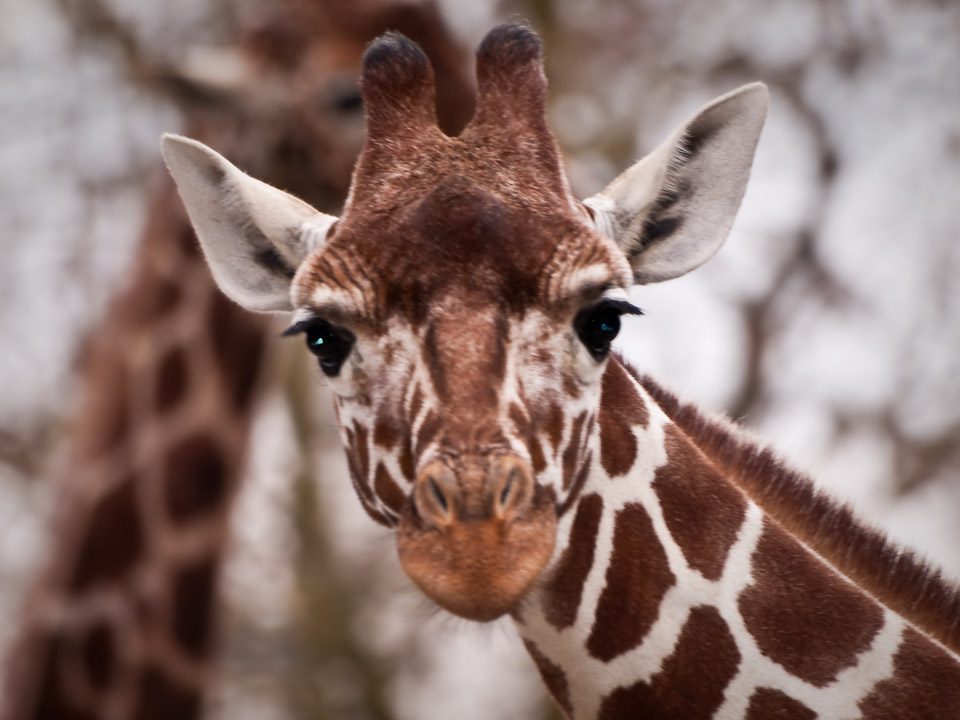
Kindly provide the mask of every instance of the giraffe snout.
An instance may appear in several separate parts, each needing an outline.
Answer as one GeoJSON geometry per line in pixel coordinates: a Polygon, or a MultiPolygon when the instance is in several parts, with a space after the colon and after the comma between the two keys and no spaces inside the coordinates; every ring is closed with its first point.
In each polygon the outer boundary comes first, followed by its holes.
{"type": "Polygon", "coordinates": [[[553,493],[538,485],[528,464],[516,455],[504,454],[492,457],[461,458],[455,469],[442,459],[433,460],[423,467],[416,480],[411,502],[407,503],[398,528],[398,550],[404,570],[423,592],[448,611],[468,619],[487,621],[511,611],[527,593],[550,559],[555,542],[557,520],[553,493]]]}
{"type": "Polygon", "coordinates": [[[424,467],[414,485],[413,500],[418,514],[426,523],[438,528],[447,527],[456,522],[492,520],[508,523],[516,518],[521,517],[532,501],[534,494],[534,481],[530,470],[525,462],[513,455],[500,455],[480,468],[467,466],[458,476],[443,460],[434,460],[424,467]]]}

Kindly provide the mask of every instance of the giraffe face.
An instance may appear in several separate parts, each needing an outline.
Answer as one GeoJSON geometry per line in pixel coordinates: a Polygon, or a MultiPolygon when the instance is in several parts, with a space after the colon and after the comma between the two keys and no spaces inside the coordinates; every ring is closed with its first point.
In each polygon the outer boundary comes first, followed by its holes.
{"type": "Polygon", "coordinates": [[[348,207],[320,250],[301,265],[293,282],[294,328],[305,332],[337,397],[338,417],[355,486],[369,514],[396,529],[402,567],[427,595],[449,610],[468,619],[489,620],[515,608],[554,553],[557,518],[590,468],[587,439],[595,422],[601,372],[621,314],[634,310],[626,296],[633,275],[623,254],[612,241],[589,227],[590,214],[569,196],[552,136],[542,122],[542,113],[512,112],[508,100],[484,85],[484,73],[507,72],[536,99],[544,94],[538,42],[530,32],[514,28],[494,40],[493,58],[480,55],[480,110],[461,136],[448,138],[432,122],[432,83],[426,60],[413,43],[394,37],[373,46],[367,53],[363,86],[368,112],[368,139],[355,173],[348,207]],[[498,66],[510,54],[521,56],[507,68],[498,66]]]}
{"type": "Polygon", "coordinates": [[[469,619],[488,620],[513,610],[537,581],[554,553],[557,523],[591,474],[606,356],[622,315],[639,312],[626,300],[629,285],[680,276],[708,259],[724,241],[743,192],[766,107],[766,89],[749,85],[711,103],[600,194],[579,204],[570,194],[558,150],[545,121],[546,85],[538,37],[527,27],[505,26],[488,33],[477,54],[477,108],[462,134],[450,138],[436,126],[431,66],[417,45],[389,33],[367,48],[361,82],[366,116],[366,137],[341,219],[322,215],[297,199],[241,173],[209,148],[183,138],[167,137],[164,151],[215,277],[225,293],[253,310],[293,310],[292,332],[304,334],[333,390],[354,485],[367,513],[396,531],[401,564],[422,590],[444,608],[469,619]]]}
{"type": "Polygon", "coordinates": [[[635,311],[626,299],[631,273],[622,252],[586,224],[586,213],[559,202],[548,216],[484,169],[495,162],[480,156],[472,169],[457,159],[472,156],[469,138],[438,140],[432,165],[449,176],[438,183],[428,181],[433,172],[396,182],[394,194],[378,187],[379,201],[395,211],[371,220],[365,212],[347,213],[332,230],[324,247],[301,266],[294,281],[294,329],[303,331],[332,387],[353,481],[366,511],[380,522],[397,528],[400,559],[407,573],[432,599],[456,614],[479,621],[494,618],[515,607],[552,556],[557,518],[573,498],[592,461],[586,444],[596,419],[600,377],[622,313],[635,311]]]}

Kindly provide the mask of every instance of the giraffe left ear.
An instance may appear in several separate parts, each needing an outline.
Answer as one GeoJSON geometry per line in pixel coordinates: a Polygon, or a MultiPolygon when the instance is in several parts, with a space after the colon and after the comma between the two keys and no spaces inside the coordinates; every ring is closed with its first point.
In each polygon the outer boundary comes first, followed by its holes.
{"type": "Polygon", "coordinates": [[[769,92],[763,83],[752,83],[720,97],[707,105],[674,132],[668,140],[613,181],[603,192],[583,201],[593,212],[596,229],[612,238],[628,257],[637,284],[658,282],[682,275],[699,266],[715,254],[725,241],[744,193],[757,144],[767,112],[769,92]]]}
{"type": "Polygon", "coordinates": [[[336,218],[319,212],[306,203],[287,193],[246,175],[222,156],[199,141],[166,133],[163,137],[163,155],[177,186],[217,284],[228,297],[250,310],[264,312],[292,310],[289,294],[291,282],[298,266],[313,250],[322,245],[336,218]]]}

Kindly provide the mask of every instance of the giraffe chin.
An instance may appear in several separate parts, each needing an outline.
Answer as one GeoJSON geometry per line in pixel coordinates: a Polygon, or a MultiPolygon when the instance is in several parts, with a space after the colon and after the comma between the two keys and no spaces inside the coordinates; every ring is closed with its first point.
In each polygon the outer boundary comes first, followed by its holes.
{"type": "Polygon", "coordinates": [[[445,610],[465,619],[482,622],[492,621],[515,609],[529,591],[552,557],[556,538],[557,518],[553,494],[538,486],[532,502],[523,515],[506,521],[495,517],[462,520],[438,527],[423,521],[417,513],[413,503],[408,502],[398,527],[397,543],[401,564],[408,577],[432,600],[445,610]]]}

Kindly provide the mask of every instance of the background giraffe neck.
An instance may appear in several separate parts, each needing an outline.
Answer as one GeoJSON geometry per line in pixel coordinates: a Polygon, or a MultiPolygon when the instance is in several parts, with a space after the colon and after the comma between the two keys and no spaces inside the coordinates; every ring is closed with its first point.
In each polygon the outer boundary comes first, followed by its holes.
{"type": "Polygon", "coordinates": [[[590,441],[595,462],[578,500],[561,520],[557,550],[542,582],[516,615],[518,628],[551,693],[571,718],[625,718],[646,712],[651,717],[770,717],[778,707],[800,713],[797,717],[859,716],[864,707],[898,709],[899,695],[925,697],[932,716],[960,706],[960,689],[952,695],[936,688],[931,671],[960,682],[960,658],[927,637],[928,627],[881,604],[790,533],[774,514],[736,484],[726,469],[698,447],[693,426],[678,421],[668,396],[647,378],[641,382],[613,360],[606,371],[597,428],[590,441]]]}
{"type": "Polygon", "coordinates": [[[267,323],[231,304],[215,287],[169,181],[156,197],[148,219],[148,229],[128,287],[117,296],[88,352],[85,387],[57,517],[54,562],[34,595],[10,681],[8,717],[139,717],[162,708],[166,717],[188,718],[198,715],[210,658],[216,582],[229,508],[239,482],[254,398],[265,356],[267,323]]]}

